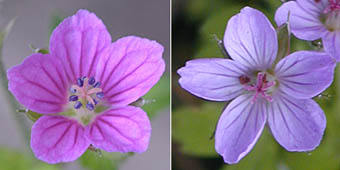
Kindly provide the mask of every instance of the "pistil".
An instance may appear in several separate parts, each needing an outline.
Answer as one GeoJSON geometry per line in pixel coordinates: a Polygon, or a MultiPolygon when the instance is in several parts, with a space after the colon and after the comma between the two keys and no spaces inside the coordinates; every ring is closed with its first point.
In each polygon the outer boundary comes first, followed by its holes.
{"type": "Polygon", "coordinates": [[[266,100],[271,102],[272,100],[272,98],[270,94],[269,93],[271,88],[276,85],[276,82],[274,80],[270,81],[267,80],[267,74],[263,72],[259,72],[257,76],[256,83],[251,85],[245,84],[244,86],[246,90],[255,92],[254,97],[253,95],[252,103],[254,103],[259,96],[261,96],[266,99],[266,100]]]}
{"type": "Polygon", "coordinates": [[[340,31],[340,0],[329,0],[329,5],[324,11],[324,15],[321,16],[321,18],[324,22],[324,23],[328,30],[333,32],[334,31],[340,31]],[[325,19],[322,19],[323,18],[325,19]]]}

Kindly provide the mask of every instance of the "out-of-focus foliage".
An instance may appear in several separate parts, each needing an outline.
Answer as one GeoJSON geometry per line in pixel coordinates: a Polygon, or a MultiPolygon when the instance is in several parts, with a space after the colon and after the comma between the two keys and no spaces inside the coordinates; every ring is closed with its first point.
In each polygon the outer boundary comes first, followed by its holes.
{"type": "MultiPolygon", "coordinates": [[[[222,112],[222,108],[226,103],[219,103],[201,100],[193,96],[179,87],[178,82],[174,82],[172,98],[174,104],[172,110],[172,132],[174,144],[173,149],[180,152],[173,152],[173,170],[184,170],[183,167],[199,167],[203,170],[278,170],[321,170],[325,169],[333,170],[340,169],[340,105],[336,103],[340,100],[340,77],[340,69],[337,67],[334,83],[324,93],[315,98],[325,112],[327,119],[327,125],[324,136],[319,147],[310,152],[288,152],[276,142],[268,127],[265,127],[264,131],[257,143],[247,156],[242,159],[237,165],[230,165],[224,164],[222,157],[217,154],[214,148],[214,141],[209,139],[214,129],[219,116],[222,112]],[[182,156],[182,154],[186,155],[186,161],[177,161],[175,157],[182,156]],[[186,166],[179,164],[187,164],[186,166]]],[[[177,68],[184,66],[185,59],[189,60],[197,58],[220,58],[224,57],[219,48],[217,41],[213,39],[215,34],[218,39],[223,40],[224,32],[228,21],[230,17],[238,13],[241,8],[248,6],[259,9],[269,18],[275,28],[277,28],[274,18],[275,11],[283,3],[279,0],[241,0],[237,1],[231,0],[186,0],[185,2],[177,0],[173,6],[178,8],[173,15],[173,28],[181,28],[179,24],[195,25],[187,30],[180,30],[181,38],[173,34],[173,40],[188,40],[185,42],[179,42],[173,41],[174,45],[178,44],[185,45],[185,48],[181,47],[173,48],[173,54],[187,54],[190,52],[188,56],[172,56],[173,63],[178,64],[172,66],[173,70],[173,80],[177,80],[178,75],[176,74],[177,68]],[[184,38],[183,36],[188,35],[192,36],[194,32],[194,37],[188,37],[184,38]]],[[[290,48],[290,53],[300,50],[320,50],[317,44],[297,39],[294,35],[291,35],[290,48]]],[[[179,32],[177,29],[172,31],[179,32]]]]}
{"type": "Polygon", "coordinates": [[[143,98],[148,102],[142,107],[144,111],[146,111],[150,119],[151,119],[160,111],[169,107],[170,99],[170,80],[169,76],[164,75],[160,80],[143,98]]]}
{"type": "Polygon", "coordinates": [[[100,151],[98,150],[96,151],[89,150],[85,152],[80,159],[80,164],[85,167],[89,170],[117,170],[119,166],[119,164],[123,163],[125,159],[129,156],[134,155],[132,154],[112,153],[104,152],[106,151],[100,151]]]}
{"type": "Polygon", "coordinates": [[[40,161],[29,155],[21,152],[6,148],[0,148],[0,169],[5,170],[59,170],[58,166],[53,165],[49,165],[40,161]]]}
{"type": "Polygon", "coordinates": [[[212,137],[219,117],[221,112],[216,112],[217,109],[222,110],[224,104],[220,103],[213,103],[211,104],[206,104],[202,106],[198,107],[185,107],[176,109],[173,113],[173,127],[172,129],[173,139],[180,144],[180,150],[184,153],[189,155],[207,157],[216,157],[218,156],[214,148],[214,140],[208,138],[212,137]]]}

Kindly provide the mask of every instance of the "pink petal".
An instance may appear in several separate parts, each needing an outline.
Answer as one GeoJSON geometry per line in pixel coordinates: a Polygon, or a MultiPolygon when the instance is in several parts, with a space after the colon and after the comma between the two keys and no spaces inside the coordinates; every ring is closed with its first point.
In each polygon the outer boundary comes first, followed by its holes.
{"type": "Polygon", "coordinates": [[[300,0],[298,1],[291,1],[283,4],[276,12],[275,16],[275,20],[278,26],[282,25],[288,21],[288,14],[290,14],[289,21],[290,27],[293,34],[297,37],[304,40],[315,40],[320,38],[328,31],[320,21],[320,16],[325,8],[326,8],[324,2],[317,3],[312,0],[300,0]]]}
{"type": "Polygon", "coordinates": [[[111,42],[111,37],[102,21],[93,13],[91,13],[85,10],[79,10],[75,15],[67,18],[54,30],[51,36],[50,41],[50,53],[54,56],[62,61],[63,67],[66,71],[68,79],[74,83],[76,79],[82,76],[93,76],[95,73],[96,65],[99,59],[102,55],[106,55],[105,48],[109,46],[111,42]]]}
{"type": "Polygon", "coordinates": [[[268,123],[271,131],[276,140],[286,149],[289,151],[307,151],[314,150],[319,144],[323,136],[324,131],[326,126],[326,119],[324,113],[317,103],[310,99],[297,99],[280,94],[273,97],[273,102],[268,105],[268,123]]]}
{"type": "Polygon", "coordinates": [[[63,162],[68,162],[76,160],[79,157],[86,151],[89,146],[89,141],[85,137],[84,128],[75,121],[66,118],[62,116],[43,116],[36,121],[32,128],[31,139],[31,147],[36,157],[41,160],[51,164],[63,162]]]}
{"type": "Polygon", "coordinates": [[[279,82],[279,89],[283,91],[291,96],[295,98],[306,99],[311,98],[315,96],[323,91],[330,86],[333,80],[335,65],[336,67],[336,60],[325,53],[309,51],[300,51],[292,54],[286,57],[279,62],[275,68],[275,72],[279,82]]]}
{"type": "Polygon", "coordinates": [[[264,70],[270,68],[276,57],[277,53],[278,45],[276,32],[271,24],[264,14],[257,10],[249,7],[245,7],[240,11],[242,12],[232,17],[229,21],[225,32],[224,39],[225,47],[229,54],[235,61],[239,62],[248,67],[258,70],[264,70]]]}
{"type": "Polygon", "coordinates": [[[222,114],[218,122],[215,137],[215,148],[218,153],[223,156],[225,162],[231,164],[237,163],[241,159],[252,149],[261,134],[266,122],[266,113],[267,115],[266,101],[258,98],[254,104],[251,103],[252,95],[246,94],[238,97],[230,103],[222,114]]]}
{"type": "Polygon", "coordinates": [[[185,66],[178,70],[181,77],[179,80],[180,85],[186,90],[193,94],[197,96],[208,100],[219,101],[227,101],[232,99],[238,96],[244,92],[244,88],[240,81],[240,76],[246,76],[250,77],[250,72],[247,68],[240,64],[232,60],[214,58],[216,59],[199,59],[188,61],[185,66]]]}
{"type": "Polygon", "coordinates": [[[330,32],[327,34],[322,39],[322,40],[324,47],[325,51],[328,52],[331,56],[335,57],[337,61],[340,61],[340,32],[330,32]]]}
{"type": "Polygon", "coordinates": [[[157,83],[164,71],[165,67],[164,61],[162,58],[163,48],[158,42],[133,36],[129,36],[120,39],[113,43],[111,51],[111,55],[101,58],[98,64],[96,77],[102,84],[101,88],[102,88],[106,99],[110,104],[119,105],[127,105],[134,101],[135,101],[146,93],[157,83]]]}
{"type": "Polygon", "coordinates": [[[67,102],[67,86],[66,77],[64,72],[59,61],[51,56],[46,54],[34,54],[26,58],[23,63],[13,67],[9,69],[7,74],[9,81],[9,89],[18,101],[30,110],[41,113],[57,113],[62,111],[64,106],[67,102]]]}
{"type": "Polygon", "coordinates": [[[106,111],[102,114],[98,115],[86,132],[88,138],[95,147],[105,150],[109,152],[144,152],[148,146],[151,133],[151,125],[146,113],[141,109],[137,107],[129,106],[124,106],[126,107],[114,108],[106,111]]]}

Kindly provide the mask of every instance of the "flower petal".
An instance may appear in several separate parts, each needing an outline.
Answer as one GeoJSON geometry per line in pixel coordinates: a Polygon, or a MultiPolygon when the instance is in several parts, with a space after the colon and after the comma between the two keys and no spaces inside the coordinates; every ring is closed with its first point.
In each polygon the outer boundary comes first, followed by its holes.
{"type": "Polygon", "coordinates": [[[229,21],[225,32],[224,39],[225,47],[231,57],[232,58],[250,68],[258,70],[264,70],[270,68],[275,59],[277,54],[278,46],[277,35],[275,30],[269,21],[264,14],[257,10],[249,7],[245,7],[240,11],[242,12],[232,17],[229,21]]]}
{"type": "Polygon", "coordinates": [[[38,53],[28,57],[24,60],[22,64],[15,66],[8,70],[7,75],[9,82],[9,89],[18,101],[29,109],[36,112],[41,113],[57,113],[62,111],[64,106],[67,102],[67,88],[66,77],[64,72],[59,61],[55,59],[51,56],[47,54],[42,54],[38,53]]]}
{"type": "Polygon", "coordinates": [[[337,61],[340,61],[340,32],[331,32],[322,38],[322,39],[325,51],[329,53],[331,56],[335,57],[337,61]]]}
{"type": "Polygon", "coordinates": [[[231,164],[236,163],[246,155],[253,147],[261,134],[266,122],[266,113],[267,111],[265,105],[266,101],[258,98],[254,104],[251,103],[252,98],[248,93],[237,98],[230,103],[222,114],[219,120],[216,131],[215,138],[215,148],[218,153],[223,156],[225,162],[231,164]]]}
{"type": "Polygon", "coordinates": [[[301,39],[308,40],[312,41],[320,38],[328,31],[324,26],[320,20],[320,16],[325,8],[324,6],[324,2],[317,3],[311,0],[300,0],[298,1],[291,1],[283,4],[276,12],[275,16],[275,20],[278,26],[282,25],[288,21],[288,16],[289,14],[289,22],[292,33],[297,37],[301,39]]]}
{"type": "Polygon", "coordinates": [[[208,100],[219,101],[227,101],[232,99],[238,96],[244,92],[244,89],[240,82],[239,78],[243,75],[244,77],[250,74],[247,68],[240,64],[232,60],[215,58],[213,59],[199,59],[188,61],[185,66],[178,70],[178,74],[182,77],[179,80],[180,85],[186,90],[193,94],[197,96],[208,100]]]}
{"type": "Polygon", "coordinates": [[[95,147],[102,149],[109,152],[136,152],[140,153],[146,151],[148,146],[151,133],[151,125],[146,113],[141,109],[137,107],[129,106],[124,106],[126,107],[113,108],[97,116],[95,120],[87,130],[86,133],[89,139],[95,147]]]}
{"type": "Polygon", "coordinates": [[[334,70],[336,65],[336,61],[326,53],[317,52],[309,51],[300,51],[292,54],[286,57],[279,62],[276,67],[275,70],[279,83],[279,88],[284,92],[295,98],[306,99],[311,98],[315,96],[325,90],[332,83],[333,79],[334,70]]]}
{"type": "Polygon", "coordinates": [[[70,120],[62,116],[43,116],[36,121],[32,128],[31,139],[31,147],[36,157],[41,160],[51,164],[63,162],[67,162],[74,161],[84,153],[89,146],[89,141],[85,137],[85,129],[74,120],[70,120]]]}
{"type": "Polygon", "coordinates": [[[151,89],[159,80],[165,69],[165,64],[162,58],[163,48],[158,42],[133,36],[129,36],[120,39],[112,44],[111,55],[101,58],[98,64],[96,78],[102,82],[102,88],[105,95],[104,97],[110,104],[119,105],[125,105],[137,100],[151,89]]]}
{"type": "Polygon", "coordinates": [[[309,151],[315,149],[319,144],[322,138],[326,125],[326,119],[324,113],[317,103],[310,99],[297,99],[281,94],[273,96],[273,102],[268,105],[268,122],[270,129],[272,133],[275,138],[280,144],[282,146],[289,151],[309,151]]]}
{"type": "Polygon", "coordinates": [[[96,65],[99,59],[103,54],[105,48],[111,44],[111,37],[102,21],[93,13],[91,13],[85,10],[79,10],[75,15],[67,18],[54,30],[51,36],[50,43],[50,53],[54,56],[62,61],[63,66],[66,71],[69,81],[75,83],[77,78],[84,76],[93,76],[95,73],[96,65]]]}

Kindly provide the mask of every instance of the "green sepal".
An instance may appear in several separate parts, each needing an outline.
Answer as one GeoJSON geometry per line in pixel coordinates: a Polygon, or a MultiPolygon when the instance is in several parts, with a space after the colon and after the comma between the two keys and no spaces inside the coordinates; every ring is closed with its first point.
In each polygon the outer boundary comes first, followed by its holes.
{"type": "Polygon", "coordinates": [[[25,113],[28,118],[32,121],[34,122],[38,120],[42,115],[43,117],[43,114],[41,114],[34,112],[30,110],[27,110],[25,113]]]}
{"type": "Polygon", "coordinates": [[[291,34],[289,22],[288,20],[286,23],[277,28],[278,46],[278,51],[275,63],[276,63],[286,56],[290,54],[290,48],[291,34]]]}

